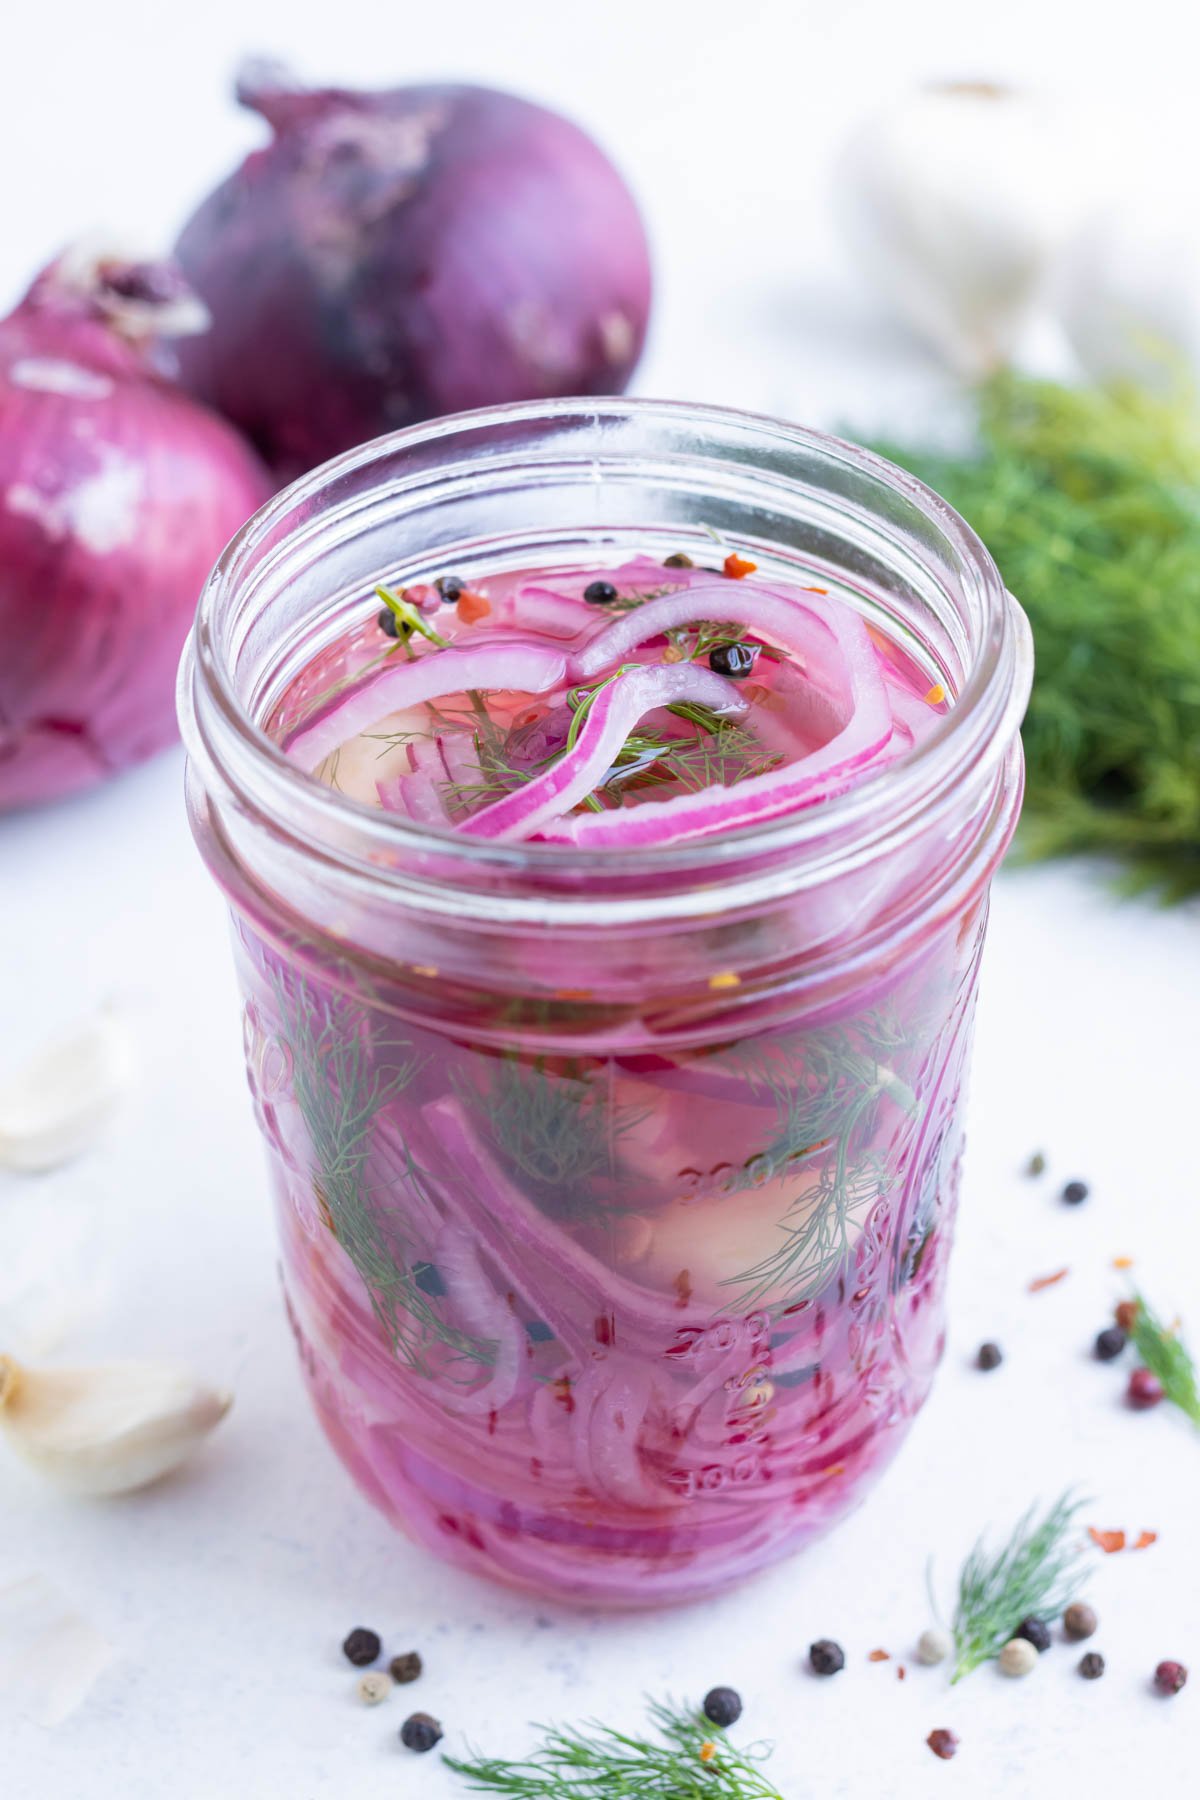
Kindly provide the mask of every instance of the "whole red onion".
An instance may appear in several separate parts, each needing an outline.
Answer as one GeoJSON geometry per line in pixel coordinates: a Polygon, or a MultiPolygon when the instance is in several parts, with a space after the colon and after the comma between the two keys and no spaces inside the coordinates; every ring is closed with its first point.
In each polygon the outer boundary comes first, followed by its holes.
{"type": "Polygon", "coordinates": [[[238,85],[238,98],[267,119],[276,134],[203,203],[184,229],[175,254],[212,316],[212,330],[181,347],[182,379],[244,429],[279,473],[289,476],[384,431],[442,413],[525,398],[622,391],[642,348],[650,300],[649,254],[636,204],[614,167],[582,130],[550,111],[504,93],[466,86],[419,86],[374,93],[299,90],[275,69],[254,68],[238,85]]]}
{"type": "Polygon", "coordinates": [[[174,676],[202,583],[221,548],[270,490],[264,469],[231,427],[170,383],[154,366],[155,337],[203,323],[203,309],[169,267],[68,254],[44,272],[15,311],[0,323],[0,812],[87,787],[175,739],[174,676]]]}

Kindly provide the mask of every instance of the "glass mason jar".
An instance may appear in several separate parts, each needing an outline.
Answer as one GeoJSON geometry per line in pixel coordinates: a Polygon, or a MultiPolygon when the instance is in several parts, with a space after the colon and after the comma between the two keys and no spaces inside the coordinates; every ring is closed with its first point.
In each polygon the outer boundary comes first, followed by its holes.
{"type": "Polygon", "coordinates": [[[991,877],[1015,827],[1023,779],[1018,730],[1032,675],[1028,628],[980,541],[919,482],[860,449],[777,421],[702,407],[623,400],[568,400],[481,411],[407,430],[344,455],[270,501],[233,540],[207,584],[180,680],[191,820],[203,855],[231,903],[249,1079],[278,1207],[285,1303],[308,1388],[327,1436],[365,1493],[417,1541],[462,1565],[528,1590],[607,1604],[650,1605],[703,1596],[804,1545],[858,1502],[899,1446],[929,1388],[943,1343],[943,1291],[958,1187],[963,1086],[991,877]],[[374,584],[690,551],[710,559],[712,530],[775,575],[839,591],[944,685],[954,704],[916,751],[810,811],[721,837],[616,853],[465,838],[357,805],[300,773],[262,728],[305,665],[361,619],[374,584]]]}

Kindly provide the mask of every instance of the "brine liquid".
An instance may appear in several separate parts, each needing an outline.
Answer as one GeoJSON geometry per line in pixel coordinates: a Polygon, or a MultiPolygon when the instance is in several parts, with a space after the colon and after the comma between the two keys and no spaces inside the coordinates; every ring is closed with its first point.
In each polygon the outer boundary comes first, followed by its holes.
{"type": "MultiPolygon", "coordinates": [[[[497,945],[473,975],[439,969],[399,915],[387,960],[243,899],[236,913],[250,1083],[272,1157],[288,1314],[324,1430],[366,1493],[415,1539],[467,1566],[524,1588],[606,1604],[649,1605],[708,1594],[807,1542],[852,1507],[896,1449],[929,1387],[942,1344],[942,1292],[957,1185],[960,1082],[968,1045],[983,914],[979,901],[833,998],[792,1000],[782,979],[757,1006],[733,1008],[728,927],[715,918],[666,975],[653,942],[629,945],[630,967],[647,969],[641,1000],[608,992],[576,951],[547,937],[497,945]]],[[[414,735],[462,730],[472,745],[499,742],[511,768],[514,732],[534,732],[563,699],[491,692],[430,717],[386,719],[345,743],[321,777],[373,805],[414,735]]],[[[374,619],[307,674],[279,711],[281,733],[382,651],[374,619]]],[[[761,662],[740,758],[788,755],[787,664],[761,662]]],[[[616,771],[600,805],[652,805],[677,780],[694,733],[679,721],[657,723],[686,747],[656,776],[616,771]]],[[[918,695],[929,678],[884,644],[898,689],[918,695]]]]}

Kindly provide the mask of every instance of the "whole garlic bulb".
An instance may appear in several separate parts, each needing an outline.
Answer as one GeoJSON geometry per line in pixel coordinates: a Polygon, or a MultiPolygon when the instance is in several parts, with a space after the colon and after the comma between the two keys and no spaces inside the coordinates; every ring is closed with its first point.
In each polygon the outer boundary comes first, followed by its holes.
{"type": "Polygon", "coordinates": [[[12,1446],[26,1461],[67,1491],[90,1495],[115,1495],[147,1486],[183,1462],[225,1417],[233,1396],[201,1383],[184,1371],[154,1362],[127,1362],[72,1369],[22,1367],[12,1357],[0,1356],[0,1425],[12,1446]]]}
{"type": "Polygon", "coordinates": [[[1170,386],[1184,373],[1194,380],[1200,367],[1200,230],[1194,217],[1154,203],[1149,182],[1139,193],[1113,203],[1079,232],[1065,251],[1056,278],[1057,310],[1067,337],[1083,369],[1096,381],[1129,380],[1150,387],[1170,386]]]}
{"type": "Polygon", "coordinates": [[[879,300],[929,343],[958,374],[975,380],[1008,363],[1038,309],[1054,257],[1084,206],[1066,131],[1052,110],[1022,92],[978,81],[923,86],[901,95],[870,118],[848,144],[835,169],[833,202],[849,248],[877,289],[879,300]]]}

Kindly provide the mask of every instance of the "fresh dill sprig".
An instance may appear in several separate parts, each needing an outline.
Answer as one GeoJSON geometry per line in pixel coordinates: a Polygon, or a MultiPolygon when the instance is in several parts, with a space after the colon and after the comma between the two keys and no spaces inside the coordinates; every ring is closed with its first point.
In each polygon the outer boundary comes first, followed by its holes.
{"type": "Polygon", "coordinates": [[[1193,394],[1069,386],[1004,374],[979,393],[979,453],[960,458],[887,443],[877,447],[928,482],[964,515],[984,540],[1031,621],[1037,657],[1033,693],[1023,730],[1027,775],[1026,803],[1018,843],[1029,858],[1092,851],[1123,858],[1129,887],[1157,887],[1167,900],[1200,893],[1200,415],[1193,394]]]}
{"type": "Polygon", "coordinates": [[[1136,1308],[1130,1334],[1135,1349],[1143,1364],[1159,1381],[1166,1399],[1186,1414],[1195,1424],[1200,1425],[1200,1394],[1194,1362],[1178,1328],[1166,1326],[1141,1294],[1135,1295],[1136,1308]]]}
{"type": "Polygon", "coordinates": [[[488,1079],[480,1085],[465,1081],[458,1083],[460,1095],[482,1120],[490,1140],[510,1164],[537,1189],[553,1191],[559,1198],[582,1199],[580,1189],[592,1176],[617,1174],[620,1140],[645,1118],[646,1114],[612,1104],[574,1064],[552,1069],[543,1055],[525,1059],[512,1052],[498,1057],[488,1079]]]}
{"type": "MultiPolygon", "coordinates": [[[[496,1344],[459,1331],[444,1319],[438,1298],[421,1286],[422,1256],[404,1233],[402,1212],[390,1197],[374,1193],[371,1175],[372,1128],[380,1113],[408,1087],[421,1065],[406,1043],[373,1041],[362,1011],[338,1008],[301,978],[272,973],[271,980],[292,1092],[306,1129],[313,1155],[312,1183],[320,1214],[358,1271],[379,1321],[401,1359],[417,1372],[468,1383],[495,1360],[496,1344]],[[434,1343],[442,1352],[435,1369],[428,1357],[434,1343]]],[[[405,1179],[431,1205],[426,1176],[405,1147],[405,1179]]]]}
{"type": "Polygon", "coordinates": [[[671,1702],[651,1702],[648,1709],[655,1735],[626,1733],[592,1720],[578,1727],[536,1726],[542,1741],[527,1760],[515,1761],[470,1755],[466,1760],[445,1756],[446,1766],[465,1779],[472,1791],[511,1796],[511,1800],[784,1800],[759,1766],[771,1752],[766,1746],[743,1751],[732,1745],[723,1731],[709,1724],[697,1710],[671,1702]]]}
{"type": "Polygon", "coordinates": [[[920,1110],[912,1090],[893,1066],[908,1047],[904,1034],[891,1016],[873,1011],[850,1024],[763,1042],[750,1039],[715,1054],[714,1061],[741,1076],[749,1096],[759,1096],[775,1110],[775,1134],[746,1166],[755,1183],[795,1171],[799,1187],[793,1211],[781,1218],[779,1242],[760,1262],[728,1280],[746,1305],[755,1305],[769,1296],[778,1305],[792,1304],[820,1292],[853,1248],[855,1222],[894,1185],[896,1174],[875,1144],[880,1107],[889,1100],[911,1115],[920,1110]]]}
{"type": "Polygon", "coordinates": [[[1037,1521],[1035,1506],[1025,1513],[1001,1550],[992,1553],[980,1538],[962,1567],[953,1626],[956,1659],[951,1681],[956,1682],[985,1661],[996,1658],[1025,1618],[1049,1619],[1062,1610],[1077,1593],[1081,1584],[1080,1568],[1086,1551],[1074,1531],[1075,1520],[1083,1504],[1068,1491],[1037,1521]]]}
{"type": "Polygon", "coordinates": [[[376,585],[375,595],[380,598],[396,619],[406,637],[415,631],[439,648],[446,648],[449,641],[432,627],[424,618],[418,609],[401,596],[395,594],[384,585],[376,585]]]}

